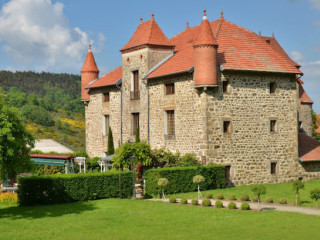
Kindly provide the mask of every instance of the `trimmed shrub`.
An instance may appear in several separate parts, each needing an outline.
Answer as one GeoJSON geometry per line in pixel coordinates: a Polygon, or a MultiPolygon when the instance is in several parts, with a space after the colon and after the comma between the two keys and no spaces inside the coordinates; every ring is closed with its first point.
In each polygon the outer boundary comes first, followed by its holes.
{"type": "Polygon", "coordinates": [[[19,187],[18,194],[19,204],[23,206],[43,204],[66,203],[71,202],[107,198],[120,198],[119,185],[119,175],[120,173],[121,193],[121,198],[128,198],[132,196],[133,188],[132,180],[133,176],[131,171],[123,172],[119,172],[111,171],[113,172],[97,173],[75,174],[58,175],[36,176],[19,178],[19,187]]]}
{"type": "Polygon", "coordinates": [[[219,200],[215,202],[215,206],[218,208],[223,208],[223,202],[219,200]]]}
{"type": "Polygon", "coordinates": [[[176,203],[177,201],[175,197],[172,196],[169,198],[169,202],[172,203],[176,203]]]}
{"type": "Polygon", "coordinates": [[[187,204],[187,200],[188,199],[182,198],[180,202],[180,204],[187,204]]]}
{"type": "Polygon", "coordinates": [[[250,208],[250,204],[246,202],[244,202],[242,203],[240,208],[243,210],[249,210],[250,208]]]}
{"type": "Polygon", "coordinates": [[[229,198],[227,199],[232,200],[237,200],[236,196],[233,194],[229,195],[229,198]]]}
{"type": "Polygon", "coordinates": [[[196,205],[198,205],[198,200],[196,199],[192,199],[191,204],[195,206],[196,205]]]}
{"type": "Polygon", "coordinates": [[[157,183],[159,178],[168,178],[169,183],[166,187],[166,193],[171,194],[185,192],[189,192],[196,191],[198,186],[193,181],[193,177],[197,175],[202,175],[205,179],[205,181],[199,184],[201,190],[206,190],[213,189],[219,187],[223,187],[225,184],[225,167],[218,165],[207,165],[209,166],[185,167],[174,167],[166,168],[150,169],[145,172],[146,186],[146,192],[152,195],[158,195],[161,191],[157,183]]]}
{"type": "Polygon", "coordinates": [[[224,198],[223,194],[220,193],[216,195],[216,198],[219,199],[224,199],[224,198]]]}
{"type": "Polygon", "coordinates": [[[228,205],[228,209],[236,209],[237,207],[236,208],[236,203],[234,202],[230,202],[228,205]]]}
{"type": "Polygon", "coordinates": [[[266,200],[267,203],[273,203],[273,198],[271,197],[267,197],[266,200]]]}
{"type": "Polygon", "coordinates": [[[206,193],[205,196],[205,198],[212,199],[213,198],[213,194],[211,193],[206,193]]]}
{"type": "Polygon", "coordinates": [[[254,202],[258,202],[258,197],[259,196],[255,195],[252,200],[254,202]]]}
{"type": "Polygon", "coordinates": [[[202,205],[202,206],[207,207],[211,206],[211,202],[210,199],[205,198],[204,200],[203,198],[202,205]]]}
{"type": "Polygon", "coordinates": [[[249,201],[250,200],[248,194],[243,194],[240,196],[240,200],[243,201],[249,201]]]}
{"type": "Polygon", "coordinates": [[[281,204],[287,204],[287,199],[285,198],[281,198],[279,202],[281,204]]]}

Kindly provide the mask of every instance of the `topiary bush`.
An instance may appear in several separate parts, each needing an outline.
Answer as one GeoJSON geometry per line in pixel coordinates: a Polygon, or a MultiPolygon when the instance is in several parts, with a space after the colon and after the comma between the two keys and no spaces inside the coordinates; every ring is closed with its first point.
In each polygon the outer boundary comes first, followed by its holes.
{"type": "Polygon", "coordinates": [[[223,202],[219,200],[215,202],[215,206],[218,208],[223,208],[223,202]]]}
{"type": "Polygon", "coordinates": [[[231,200],[237,200],[236,196],[234,194],[230,194],[228,199],[231,200]]]}
{"type": "Polygon", "coordinates": [[[180,204],[187,204],[187,199],[183,198],[180,200],[180,204]]]}
{"type": "Polygon", "coordinates": [[[212,199],[213,198],[213,194],[211,193],[206,193],[205,196],[205,198],[212,199]]]}
{"type": "Polygon", "coordinates": [[[224,197],[222,193],[218,193],[216,196],[217,199],[224,199],[224,197]]]}
{"type": "Polygon", "coordinates": [[[202,205],[202,206],[207,207],[211,206],[211,202],[210,199],[205,198],[204,200],[203,198],[202,205]]]}
{"type": "Polygon", "coordinates": [[[234,202],[230,202],[228,205],[228,209],[236,209],[237,207],[236,208],[236,203],[234,202]]]}
{"type": "Polygon", "coordinates": [[[198,205],[198,200],[196,199],[192,199],[191,204],[195,206],[196,205],[198,205]]]}
{"type": "Polygon", "coordinates": [[[257,195],[255,195],[252,200],[254,202],[258,202],[259,199],[257,195]]]}
{"type": "Polygon", "coordinates": [[[169,198],[169,202],[172,203],[176,203],[177,201],[176,197],[172,196],[169,198]]]}
{"type": "Polygon", "coordinates": [[[197,190],[197,184],[193,183],[193,177],[197,175],[201,175],[205,178],[204,182],[200,183],[201,190],[205,190],[214,189],[218,187],[223,187],[225,184],[225,167],[217,165],[207,165],[209,166],[185,167],[172,167],[152,169],[145,171],[146,188],[146,192],[151,195],[155,196],[161,194],[161,189],[157,183],[159,178],[168,178],[169,183],[166,187],[166,193],[171,194],[185,192],[191,192],[197,190]]]}
{"type": "Polygon", "coordinates": [[[95,199],[112,198],[116,198],[120,197],[119,186],[119,178],[121,185],[120,187],[121,191],[121,198],[127,198],[132,197],[133,187],[132,181],[133,177],[132,172],[121,172],[111,171],[113,172],[97,173],[75,174],[58,175],[36,176],[19,178],[18,180],[19,184],[18,197],[20,205],[25,206],[41,204],[68,203],[68,202],[83,201],[95,199]]]}
{"type": "Polygon", "coordinates": [[[240,200],[243,201],[249,201],[250,199],[249,200],[249,195],[247,194],[243,194],[240,196],[240,200]]]}
{"type": "Polygon", "coordinates": [[[285,198],[281,198],[279,202],[281,204],[287,204],[287,199],[285,198]]]}
{"type": "Polygon", "coordinates": [[[243,202],[240,207],[242,210],[249,210],[250,208],[250,204],[246,202],[243,202]]]}
{"type": "Polygon", "coordinates": [[[267,203],[273,203],[273,198],[271,197],[267,197],[266,200],[267,203]]]}

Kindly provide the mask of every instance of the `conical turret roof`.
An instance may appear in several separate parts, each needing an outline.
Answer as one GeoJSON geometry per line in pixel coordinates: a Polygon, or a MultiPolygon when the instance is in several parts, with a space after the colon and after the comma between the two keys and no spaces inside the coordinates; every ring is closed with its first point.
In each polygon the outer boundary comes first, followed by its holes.
{"type": "Polygon", "coordinates": [[[201,45],[218,45],[218,44],[215,38],[214,38],[212,30],[209,22],[206,15],[206,10],[204,10],[204,14],[200,27],[197,39],[196,40],[194,46],[201,45]]]}
{"type": "Polygon", "coordinates": [[[91,43],[89,46],[89,49],[83,66],[81,72],[99,72],[99,70],[96,64],[95,59],[92,52],[91,47],[91,43]]]}

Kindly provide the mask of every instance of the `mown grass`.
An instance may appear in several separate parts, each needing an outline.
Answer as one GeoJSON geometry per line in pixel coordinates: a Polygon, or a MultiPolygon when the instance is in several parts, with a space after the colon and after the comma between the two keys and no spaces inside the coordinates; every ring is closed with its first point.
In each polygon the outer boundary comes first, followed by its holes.
{"type": "Polygon", "coordinates": [[[0,208],[0,240],[49,239],[156,239],[246,239],[317,239],[319,235],[319,227],[320,217],[294,213],[278,212],[274,211],[260,212],[207,208],[141,200],[116,199],[101,200],[68,204],[27,207],[14,207],[0,208]]]}
{"type": "MultiPolygon", "coordinates": [[[[282,198],[286,198],[289,203],[295,203],[295,191],[293,190],[292,183],[288,182],[289,183],[271,184],[263,184],[266,186],[267,190],[266,194],[261,196],[262,201],[265,201],[266,197],[273,197],[274,202],[278,202],[282,198]]],[[[208,192],[212,193],[214,198],[218,193],[222,193],[225,199],[229,198],[230,194],[234,194],[239,200],[241,195],[241,194],[245,193],[249,195],[251,200],[255,194],[251,190],[250,184],[245,186],[241,186],[229,188],[222,189],[218,189],[206,191],[201,191],[203,196],[208,192]]],[[[315,179],[308,181],[304,182],[305,188],[299,191],[300,197],[301,206],[307,206],[314,207],[315,203],[310,197],[310,191],[315,188],[320,188],[320,179],[315,179]]],[[[174,194],[177,198],[181,197],[186,198],[197,198],[197,192],[190,192],[188,193],[184,193],[174,194]]]]}

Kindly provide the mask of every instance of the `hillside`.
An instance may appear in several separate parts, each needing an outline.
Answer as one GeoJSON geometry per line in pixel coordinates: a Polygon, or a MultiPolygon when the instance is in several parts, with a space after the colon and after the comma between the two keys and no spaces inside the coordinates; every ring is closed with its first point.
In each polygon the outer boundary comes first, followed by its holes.
{"type": "Polygon", "coordinates": [[[62,74],[26,72],[18,72],[0,71],[0,86],[5,94],[9,105],[18,108],[21,112],[27,127],[29,131],[33,133],[38,139],[47,138],[51,138],[68,147],[76,151],[84,149],[85,145],[84,107],[81,102],[80,96],[81,84],[79,75],[66,74],[62,74]]]}

